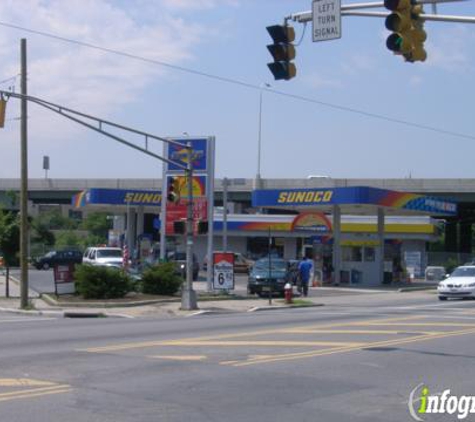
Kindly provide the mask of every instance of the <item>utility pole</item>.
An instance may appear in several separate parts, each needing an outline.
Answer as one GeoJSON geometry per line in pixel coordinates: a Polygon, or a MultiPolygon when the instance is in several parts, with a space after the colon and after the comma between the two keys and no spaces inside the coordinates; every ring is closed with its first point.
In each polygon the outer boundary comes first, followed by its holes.
{"type": "Polygon", "coordinates": [[[21,288],[21,308],[25,310],[28,306],[28,290],[29,286],[28,277],[28,190],[28,174],[27,125],[27,42],[24,38],[21,41],[21,133],[21,183],[20,206],[20,252],[21,288]]]}
{"type": "Polygon", "coordinates": [[[186,310],[193,310],[198,309],[197,304],[196,294],[192,287],[193,275],[193,209],[193,178],[192,155],[192,144],[189,140],[187,143],[187,167],[186,171],[187,181],[187,208],[186,231],[186,281],[182,297],[181,309],[186,310]]]}

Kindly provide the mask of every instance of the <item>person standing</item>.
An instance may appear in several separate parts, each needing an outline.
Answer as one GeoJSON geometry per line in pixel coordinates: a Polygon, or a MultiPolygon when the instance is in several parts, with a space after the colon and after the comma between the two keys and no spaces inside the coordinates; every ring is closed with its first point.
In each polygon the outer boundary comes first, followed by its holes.
{"type": "Polygon", "coordinates": [[[312,264],[305,255],[302,260],[299,264],[298,269],[301,283],[303,295],[305,297],[307,297],[308,293],[308,287],[312,268],[312,264]]]}

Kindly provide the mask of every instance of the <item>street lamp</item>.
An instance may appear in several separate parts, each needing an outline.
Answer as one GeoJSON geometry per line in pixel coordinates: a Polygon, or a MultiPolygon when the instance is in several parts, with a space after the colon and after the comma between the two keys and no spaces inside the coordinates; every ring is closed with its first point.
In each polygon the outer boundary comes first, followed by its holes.
{"type": "Polygon", "coordinates": [[[263,93],[263,89],[272,87],[269,83],[264,83],[260,85],[259,106],[259,111],[258,134],[258,142],[257,161],[257,165],[256,184],[255,188],[261,188],[261,157],[262,123],[262,113],[263,93]]]}

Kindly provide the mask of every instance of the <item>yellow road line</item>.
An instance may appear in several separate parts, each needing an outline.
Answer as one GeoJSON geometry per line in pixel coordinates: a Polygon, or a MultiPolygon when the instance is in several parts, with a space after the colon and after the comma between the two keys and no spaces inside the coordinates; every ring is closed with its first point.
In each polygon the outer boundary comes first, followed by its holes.
{"type": "Polygon", "coordinates": [[[361,342],[353,342],[355,343],[347,342],[323,341],[296,341],[266,340],[248,341],[244,340],[230,341],[219,340],[217,341],[187,341],[165,342],[160,345],[163,346],[219,346],[217,347],[241,346],[250,347],[255,346],[259,347],[266,346],[299,347],[306,346],[325,346],[330,347],[346,345],[359,346],[367,343],[361,342]]]}
{"type": "Polygon", "coordinates": [[[362,326],[419,326],[442,327],[458,327],[456,326],[465,327],[471,327],[475,328],[475,323],[457,323],[435,322],[409,322],[401,324],[393,322],[384,322],[380,323],[376,322],[368,322],[360,324],[362,326]]]}
{"type": "Polygon", "coordinates": [[[381,334],[407,335],[408,334],[438,334],[443,332],[437,331],[413,331],[389,330],[332,330],[310,329],[296,329],[284,332],[291,334],[372,334],[376,335],[381,334]]]}
{"type": "Polygon", "coordinates": [[[423,335],[409,338],[382,341],[378,342],[372,342],[368,343],[363,346],[351,347],[345,347],[307,352],[289,354],[275,355],[267,359],[261,358],[248,359],[247,361],[228,361],[219,363],[222,365],[228,365],[238,367],[258,364],[301,359],[309,358],[334,354],[338,354],[367,349],[380,347],[397,346],[405,344],[421,342],[429,340],[439,339],[470,334],[475,334],[475,329],[470,330],[466,330],[456,331],[438,334],[423,335]]]}
{"type": "Polygon", "coordinates": [[[47,387],[24,390],[13,391],[4,393],[0,393],[0,401],[13,400],[11,399],[20,398],[35,397],[40,395],[51,394],[55,394],[59,392],[63,392],[68,391],[71,389],[69,385],[65,384],[58,384],[53,386],[47,387]]]}
{"type": "MultiPolygon", "coordinates": [[[[280,328],[282,329],[265,330],[219,335],[213,336],[189,338],[167,341],[158,340],[152,341],[125,343],[113,345],[81,349],[77,350],[93,353],[100,353],[118,351],[142,348],[161,346],[165,343],[170,343],[174,341],[180,342],[203,341],[209,341],[254,336],[273,334],[279,334],[284,333],[290,329],[286,328],[280,328]]],[[[307,326],[295,327],[295,329],[329,328],[361,325],[361,323],[352,321],[348,322],[342,322],[326,324],[319,324],[307,326]]],[[[427,318],[426,314],[425,315],[412,316],[388,318],[377,320],[373,320],[374,323],[381,322],[391,322],[411,320],[422,318],[427,318]]]]}
{"type": "Polygon", "coordinates": [[[53,382],[22,378],[14,379],[16,378],[4,378],[0,380],[0,387],[16,387],[39,386],[54,386],[59,384],[53,382]]]}
{"type": "Polygon", "coordinates": [[[18,399],[31,398],[48,395],[57,394],[67,393],[71,391],[71,388],[67,387],[63,388],[65,389],[60,389],[42,392],[34,393],[30,393],[20,394],[20,392],[16,395],[8,397],[0,397],[0,402],[14,400],[18,399]]]}
{"type": "Polygon", "coordinates": [[[182,361],[202,361],[207,359],[207,356],[203,355],[193,355],[183,356],[185,355],[178,356],[172,355],[174,356],[168,355],[155,355],[153,356],[148,356],[148,358],[159,359],[171,360],[182,361]]]}

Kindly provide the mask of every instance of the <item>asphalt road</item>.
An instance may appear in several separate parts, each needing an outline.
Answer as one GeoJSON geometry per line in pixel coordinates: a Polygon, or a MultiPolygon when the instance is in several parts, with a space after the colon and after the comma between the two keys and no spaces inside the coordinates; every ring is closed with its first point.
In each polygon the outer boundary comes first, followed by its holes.
{"type": "MultiPolygon", "coordinates": [[[[343,303],[308,309],[292,309],[241,314],[202,315],[185,318],[137,319],[69,319],[0,314],[0,420],[18,422],[155,421],[335,421],[410,421],[408,401],[411,390],[425,382],[433,394],[450,388],[453,394],[473,395],[475,372],[475,301],[438,303],[434,295],[420,294],[412,298],[399,294],[383,302],[379,295],[357,295],[343,303]]],[[[424,421],[457,420],[455,415],[424,415],[424,421]]]]}

